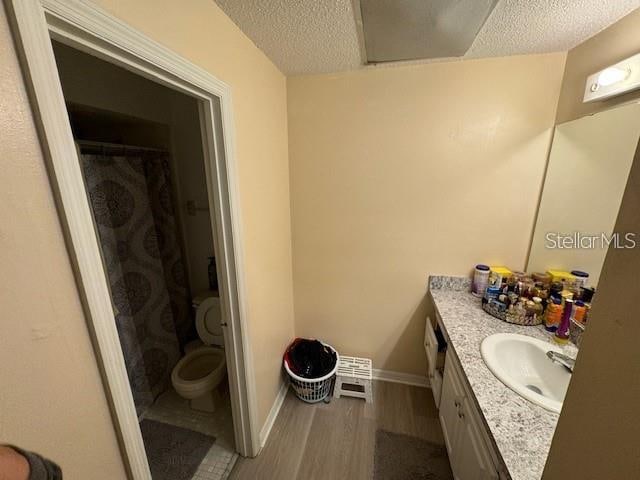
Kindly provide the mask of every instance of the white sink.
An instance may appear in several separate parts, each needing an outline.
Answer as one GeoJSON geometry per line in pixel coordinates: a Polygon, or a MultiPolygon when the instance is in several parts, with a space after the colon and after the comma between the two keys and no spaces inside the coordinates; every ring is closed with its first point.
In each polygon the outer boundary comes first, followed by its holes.
{"type": "Polygon", "coordinates": [[[481,343],[481,353],[484,361],[493,374],[507,386],[526,399],[548,410],[559,413],[572,375],[565,367],[554,362],[547,357],[547,351],[563,352],[560,348],[548,342],[523,335],[504,333],[487,336],[481,343]]]}

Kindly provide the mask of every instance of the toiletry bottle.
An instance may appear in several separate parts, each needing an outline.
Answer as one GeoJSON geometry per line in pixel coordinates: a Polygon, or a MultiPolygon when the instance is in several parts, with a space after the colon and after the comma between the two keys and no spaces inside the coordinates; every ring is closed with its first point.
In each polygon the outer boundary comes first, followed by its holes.
{"type": "Polygon", "coordinates": [[[577,322],[583,324],[585,323],[586,307],[583,301],[579,300],[575,301],[575,305],[572,318],[577,322]]]}
{"type": "Polygon", "coordinates": [[[546,310],[544,319],[545,329],[550,332],[555,332],[560,324],[561,320],[562,310],[562,303],[561,299],[557,296],[553,296],[549,302],[546,310]]]}
{"type": "Polygon", "coordinates": [[[519,285],[520,289],[520,295],[528,299],[532,298],[533,294],[532,291],[534,287],[534,285],[533,281],[529,278],[523,278],[520,283],[519,285]]]}
{"type": "Polygon", "coordinates": [[[585,287],[587,288],[583,288],[582,293],[581,300],[586,304],[590,304],[592,301],[595,294],[595,289],[592,287],[585,287]]]}
{"type": "Polygon", "coordinates": [[[547,273],[538,272],[532,274],[532,277],[535,282],[538,282],[542,284],[546,288],[550,286],[552,282],[552,276],[547,273]]]}
{"type": "Polygon", "coordinates": [[[490,303],[494,300],[497,299],[500,294],[500,289],[496,287],[487,287],[485,291],[484,295],[482,298],[482,304],[484,305],[488,303],[490,303]]]}
{"type": "Polygon", "coordinates": [[[524,303],[525,307],[525,322],[528,324],[532,323],[535,313],[535,305],[533,301],[529,300],[528,300],[524,303]]]}
{"type": "Polygon", "coordinates": [[[562,313],[562,318],[561,322],[556,331],[554,337],[555,342],[559,344],[565,344],[568,342],[569,336],[570,320],[572,315],[573,307],[573,300],[569,298],[565,298],[564,303],[564,309],[562,313]]]}
{"type": "Polygon", "coordinates": [[[508,278],[512,276],[512,273],[508,268],[504,267],[490,267],[489,280],[489,285],[495,287],[502,288],[502,284],[508,282],[508,278]]]}
{"type": "Polygon", "coordinates": [[[542,317],[544,309],[542,304],[542,300],[541,298],[536,296],[532,298],[534,305],[534,323],[539,323],[539,319],[542,317]]]}
{"type": "Polygon", "coordinates": [[[553,282],[550,287],[550,295],[559,295],[562,290],[563,290],[563,284],[560,282],[553,282]]]}
{"type": "Polygon", "coordinates": [[[541,304],[543,309],[543,313],[545,311],[549,302],[550,302],[549,297],[549,293],[548,289],[544,288],[539,290],[539,294],[538,296],[541,300],[541,304]]]}

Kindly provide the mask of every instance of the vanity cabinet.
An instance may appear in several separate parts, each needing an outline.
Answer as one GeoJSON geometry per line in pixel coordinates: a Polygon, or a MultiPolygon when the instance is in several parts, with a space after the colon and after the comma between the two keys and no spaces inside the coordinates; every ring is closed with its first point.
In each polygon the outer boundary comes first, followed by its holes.
{"type": "Polygon", "coordinates": [[[496,480],[500,478],[498,471],[495,467],[490,451],[480,427],[479,421],[473,400],[468,396],[464,387],[463,380],[454,359],[454,355],[449,353],[446,359],[439,413],[440,420],[453,473],[456,480],[496,480]]]}
{"type": "Polygon", "coordinates": [[[432,324],[427,320],[425,339],[425,348],[427,352],[430,379],[433,387],[434,377],[441,387],[438,392],[434,391],[434,396],[439,409],[438,413],[449,458],[455,480],[500,480],[508,477],[500,467],[500,463],[489,438],[469,387],[466,382],[463,372],[453,351],[447,351],[443,372],[436,368],[436,360],[430,348],[435,337],[432,324]]]}
{"type": "Polygon", "coordinates": [[[439,408],[439,417],[447,450],[451,461],[453,458],[453,454],[460,438],[462,424],[460,416],[461,403],[464,396],[462,388],[455,374],[451,370],[451,362],[445,363],[445,369],[439,408]]]}

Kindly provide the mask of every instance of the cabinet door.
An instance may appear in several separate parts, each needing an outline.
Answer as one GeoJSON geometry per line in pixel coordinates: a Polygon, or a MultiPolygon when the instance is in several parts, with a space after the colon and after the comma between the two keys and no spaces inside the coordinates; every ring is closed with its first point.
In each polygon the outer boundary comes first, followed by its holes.
{"type": "Polygon", "coordinates": [[[454,468],[456,480],[498,480],[498,474],[494,466],[477,424],[473,416],[472,407],[468,404],[469,400],[465,399],[459,411],[459,417],[461,425],[457,442],[455,446],[456,451],[454,468]]]}
{"type": "Polygon", "coordinates": [[[457,445],[461,422],[458,414],[458,410],[461,400],[460,392],[457,383],[457,379],[449,357],[447,357],[443,381],[439,410],[439,418],[441,425],[446,446],[451,464],[454,465],[454,457],[457,452],[457,445]]]}
{"type": "Polygon", "coordinates": [[[427,376],[430,382],[430,386],[433,394],[436,406],[439,407],[441,399],[442,381],[441,373],[436,369],[438,358],[438,342],[434,332],[433,325],[429,316],[426,320],[424,345],[427,358],[427,376]]]}
{"type": "Polygon", "coordinates": [[[436,368],[437,357],[438,351],[438,346],[437,339],[435,335],[432,323],[430,317],[427,317],[426,319],[424,344],[427,357],[427,375],[430,379],[432,378],[436,368]]]}

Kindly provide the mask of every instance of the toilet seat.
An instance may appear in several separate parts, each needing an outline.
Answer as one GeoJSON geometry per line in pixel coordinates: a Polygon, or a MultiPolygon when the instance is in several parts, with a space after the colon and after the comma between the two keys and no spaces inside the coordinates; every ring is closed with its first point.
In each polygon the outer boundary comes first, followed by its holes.
{"type": "Polygon", "coordinates": [[[171,379],[173,385],[177,392],[185,398],[191,399],[196,398],[217,387],[226,371],[226,358],[223,350],[208,346],[203,346],[192,351],[185,356],[177,363],[172,372],[171,379]]]}

